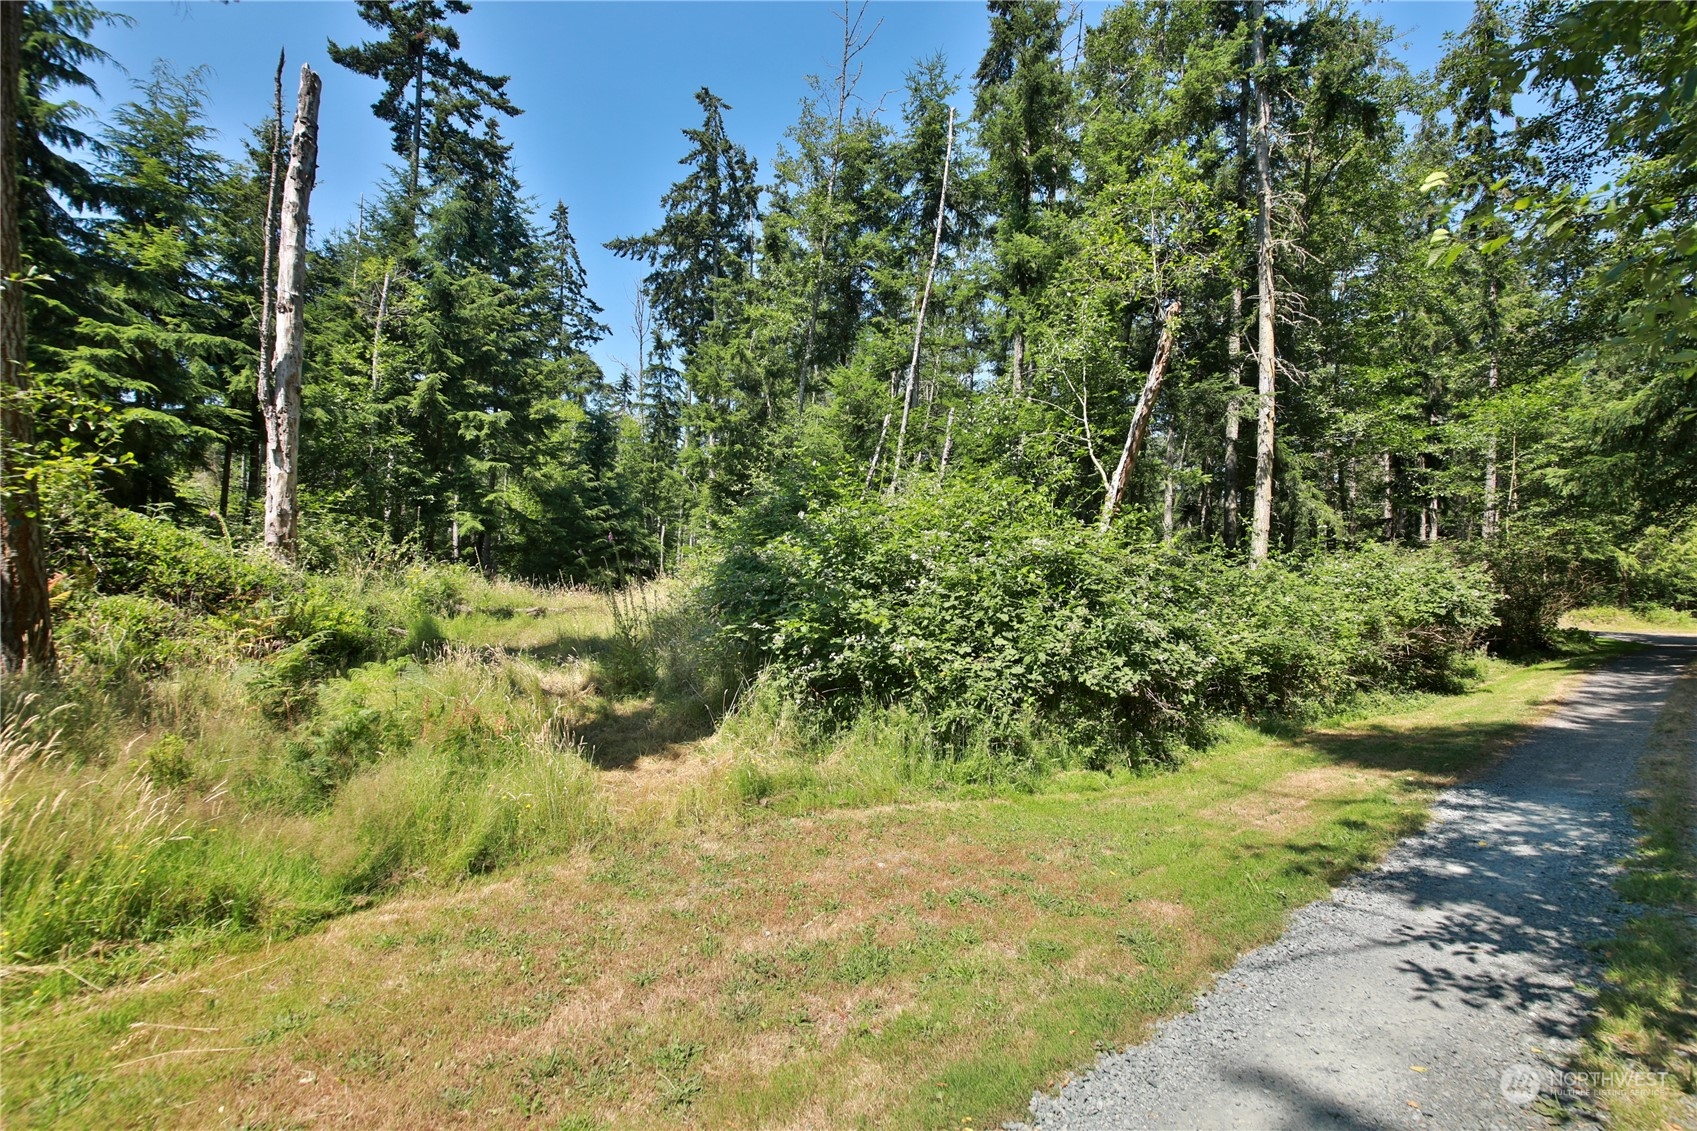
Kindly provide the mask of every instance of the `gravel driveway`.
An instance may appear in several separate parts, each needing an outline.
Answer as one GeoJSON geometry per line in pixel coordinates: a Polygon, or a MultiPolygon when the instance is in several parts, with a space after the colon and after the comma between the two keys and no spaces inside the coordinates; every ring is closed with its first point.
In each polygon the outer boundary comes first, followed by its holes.
{"type": "Polygon", "coordinates": [[[1697,659],[1697,638],[1642,637],[1648,648],[1588,676],[1560,709],[1481,777],[1439,796],[1427,831],[1398,845],[1378,870],[1363,874],[1294,914],[1281,940],[1243,956],[1187,1014],[1164,1023],[1148,1043],[1109,1055],[1054,1096],[1033,1096],[1032,1119],[1042,1131],[1120,1128],[1229,1128],[1546,1127],[1524,1086],[1552,1090],[1551,1072],[1574,1052],[1588,1002],[1581,987],[1599,975],[1583,944],[1609,934],[1622,910],[1611,888],[1614,863],[1631,849],[1632,828],[1627,806],[1637,758],[1681,665],[1697,659]]]}

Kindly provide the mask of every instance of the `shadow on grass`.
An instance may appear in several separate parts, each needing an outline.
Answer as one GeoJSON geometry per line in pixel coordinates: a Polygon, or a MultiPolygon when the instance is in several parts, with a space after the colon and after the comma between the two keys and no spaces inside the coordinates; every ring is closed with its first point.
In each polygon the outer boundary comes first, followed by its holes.
{"type": "Polygon", "coordinates": [[[708,712],[696,706],[651,701],[615,706],[610,712],[577,729],[576,736],[584,741],[590,762],[601,770],[629,770],[641,757],[656,756],[674,760],[682,756],[687,745],[709,736],[714,728],[708,712]]]}
{"type": "MultiPolygon", "coordinates": [[[[1456,778],[1487,765],[1491,757],[1531,733],[1524,723],[1509,721],[1480,721],[1409,727],[1383,723],[1351,723],[1333,730],[1296,732],[1285,736],[1333,763],[1386,772],[1413,772],[1456,778]]],[[[1681,639],[1644,638],[1637,640],[1603,640],[1594,650],[1560,661],[1556,670],[1574,674],[1592,671],[1652,646],[1639,662],[1650,672],[1668,672],[1697,656],[1697,647],[1681,639]]],[[[1561,726],[1583,738],[1588,731],[1606,731],[1618,724],[1651,690],[1643,688],[1616,701],[1614,711],[1563,720],[1561,726]]]]}

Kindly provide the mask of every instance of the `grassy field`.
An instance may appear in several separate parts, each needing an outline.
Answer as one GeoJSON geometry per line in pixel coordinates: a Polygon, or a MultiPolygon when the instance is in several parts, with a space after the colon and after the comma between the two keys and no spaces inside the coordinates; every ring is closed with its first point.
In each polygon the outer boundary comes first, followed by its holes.
{"type": "MultiPolygon", "coordinates": [[[[804,812],[734,783],[756,757],[735,730],[707,739],[700,721],[588,692],[578,725],[608,818],[605,829],[568,852],[444,889],[423,886],[271,946],[251,934],[223,954],[13,1012],[5,1033],[8,1125],[286,1127],[334,1119],[357,1125],[599,1126],[980,1127],[1021,1112],[1032,1088],[1051,1087],[1103,1049],[1138,1039],[1244,949],[1275,938],[1288,914],[1419,826],[1432,792],[1498,752],[1601,652],[1532,667],[1492,663],[1470,694],[1416,699],[1335,725],[1275,736],[1236,726],[1175,768],[1136,777],[1062,774],[1031,794],[903,796],[894,804],[804,812]]],[[[464,619],[451,634],[566,679],[593,626],[555,634],[547,613],[464,619]]]]}
{"type": "Polygon", "coordinates": [[[1678,633],[1697,634],[1697,615],[1679,610],[1662,608],[1638,608],[1630,609],[1608,606],[1592,606],[1572,610],[1563,616],[1561,623],[1563,627],[1594,631],[1611,631],[1653,633],[1678,633]]]}

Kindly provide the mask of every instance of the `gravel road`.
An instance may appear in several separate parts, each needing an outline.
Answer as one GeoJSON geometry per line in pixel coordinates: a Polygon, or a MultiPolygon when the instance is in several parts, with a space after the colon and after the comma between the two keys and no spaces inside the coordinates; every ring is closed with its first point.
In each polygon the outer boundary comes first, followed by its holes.
{"type": "Polygon", "coordinates": [[[1611,889],[1614,863],[1630,850],[1632,830],[1627,805],[1637,758],[1680,667],[1697,658],[1697,637],[1641,637],[1648,647],[1587,677],[1560,709],[1481,777],[1439,796],[1427,831],[1398,845],[1379,869],[1352,879],[1324,899],[1297,911],[1280,941],[1244,955],[1188,1013],[1162,1024],[1149,1043],[1105,1056],[1054,1096],[1033,1096],[1032,1120],[1041,1131],[1137,1128],[1544,1128],[1523,1087],[1528,1080],[1550,1093],[1552,1072],[1573,1053],[1588,1003],[1581,987],[1599,976],[1585,943],[1607,935],[1623,910],[1611,889]]]}

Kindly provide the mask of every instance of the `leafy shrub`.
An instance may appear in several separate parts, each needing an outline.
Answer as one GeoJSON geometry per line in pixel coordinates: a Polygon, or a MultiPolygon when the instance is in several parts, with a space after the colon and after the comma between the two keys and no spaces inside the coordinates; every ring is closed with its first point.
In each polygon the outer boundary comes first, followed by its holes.
{"type": "Polygon", "coordinates": [[[53,525],[50,546],[53,569],[88,579],[91,587],[104,594],[140,594],[181,608],[213,613],[234,604],[253,602],[292,585],[288,569],[261,553],[239,553],[168,522],[104,505],[89,504],[64,513],[53,525]]]}
{"type": "Polygon", "coordinates": [[[56,641],[65,658],[73,664],[88,665],[108,678],[157,672],[194,650],[191,621],[180,609],[158,598],[139,594],[121,594],[110,596],[89,596],[70,603],[55,625],[56,641]]]}
{"type": "Polygon", "coordinates": [[[144,758],[142,770],[145,776],[156,788],[169,789],[187,784],[193,776],[193,765],[188,754],[187,745],[182,737],[173,733],[167,733],[159,738],[148,750],[144,758]]]}
{"type": "Polygon", "coordinates": [[[1499,595],[1494,610],[1495,622],[1486,635],[1494,651],[1512,656],[1547,649],[1563,613],[1611,590],[1616,573],[1615,555],[1604,532],[1589,527],[1521,521],[1495,539],[1463,544],[1457,551],[1487,569],[1499,595]]]}
{"type": "Polygon", "coordinates": [[[1325,558],[1300,571],[1271,564],[1255,572],[1213,556],[1103,538],[1014,482],[960,478],[937,495],[836,503],[772,529],[770,513],[750,516],[770,534],[763,542],[730,534],[695,598],[721,622],[720,651],[741,661],[747,676],[765,667],[795,700],[842,723],[867,704],[905,703],[924,713],[960,754],[983,742],[990,757],[1018,757],[1034,719],[1074,734],[1076,746],[1111,745],[1149,752],[1195,732],[1211,714],[1298,711],[1375,687],[1441,687],[1490,621],[1494,593],[1484,572],[1437,551],[1415,553],[1384,547],[1325,558]]]}

